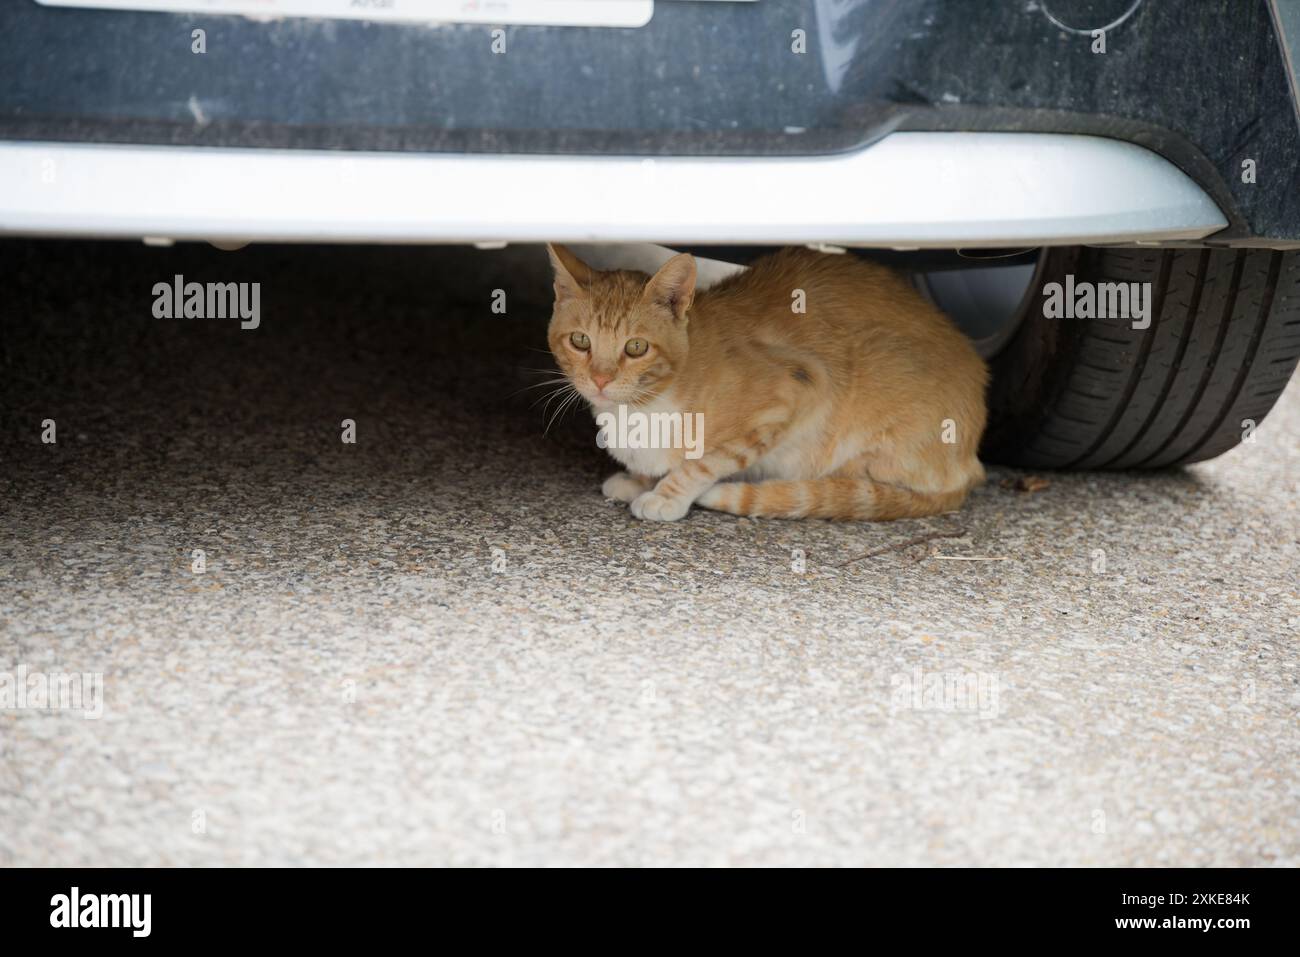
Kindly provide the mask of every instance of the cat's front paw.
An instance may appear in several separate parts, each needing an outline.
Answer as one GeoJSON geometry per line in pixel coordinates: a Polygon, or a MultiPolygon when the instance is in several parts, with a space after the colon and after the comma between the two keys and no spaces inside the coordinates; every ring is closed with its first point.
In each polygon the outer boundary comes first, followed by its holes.
{"type": "Polygon", "coordinates": [[[653,491],[648,491],[639,495],[631,502],[630,510],[634,516],[640,519],[656,521],[674,521],[683,517],[689,509],[690,503],[687,499],[669,497],[653,491]]]}
{"type": "Polygon", "coordinates": [[[647,485],[627,472],[623,471],[610,476],[602,485],[602,494],[607,498],[630,504],[639,496],[647,491],[647,485]]]}

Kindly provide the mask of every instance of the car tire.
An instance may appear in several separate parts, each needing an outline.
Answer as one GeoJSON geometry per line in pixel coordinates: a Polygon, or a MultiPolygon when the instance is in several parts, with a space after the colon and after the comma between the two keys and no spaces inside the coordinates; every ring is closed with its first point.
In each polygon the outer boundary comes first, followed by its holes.
{"type": "Polygon", "coordinates": [[[991,360],[990,422],[981,453],[988,461],[1030,468],[1081,469],[1165,468],[1212,458],[1234,447],[1261,422],[1283,390],[1300,357],[1300,252],[1241,249],[1115,249],[1073,247],[1047,250],[1021,306],[1015,333],[991,360]],[[1078,283],[1150,283],[1152,309],[1149,328],[1137,329],[1130,318],[1083,319],[1049,318],[1044,307],[1049,282],[1065,285],[1069,276],[1078,283]]]}

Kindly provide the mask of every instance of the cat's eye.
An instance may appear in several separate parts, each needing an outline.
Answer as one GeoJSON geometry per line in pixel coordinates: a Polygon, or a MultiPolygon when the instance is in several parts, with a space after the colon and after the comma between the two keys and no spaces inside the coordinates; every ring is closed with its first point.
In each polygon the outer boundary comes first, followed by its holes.
{"type": "Polygon", "coordinates": [[[648,349],[648,344],[645,339],[635,338],[627,341],[625,347],[625,351],[628,356],[637,357],[644,355],[648,349]]]}
{"type": "Polygon", "coordinates": [[[590,348],[590,340],[587,334],[580,332],[573,332],[570,337],[570,341],[574,348],[585,351],[590,348]]]}

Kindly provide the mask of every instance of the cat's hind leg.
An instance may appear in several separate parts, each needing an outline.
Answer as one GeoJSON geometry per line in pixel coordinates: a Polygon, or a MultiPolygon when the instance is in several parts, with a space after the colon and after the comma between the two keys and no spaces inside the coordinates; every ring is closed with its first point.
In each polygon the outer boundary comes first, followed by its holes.
{"type": "Polygon", "coordinates": [[[929,493],[876,482],[868,478],[826,477],[800,480],[770,480],[756,483],[740,482],[718,482],[695,500],[702,507],[738,515],[774,518],[810,518],[883,521],[928,516],[959,508],[967,493],[965,489],[929,493]]]}
{"type": "Polygon", "coordinates": [[[710,509],[741,515],[778,518],[813,518],[880,521],[928,516],[959,509],[970,489],[984,481],[984,471],[975,454],[935,443],[919,450],[885,456],[876,450],[850,461],[830,475],[814,478],[744,482],[719,482],[697,498],[697,504],[710,509]]]}

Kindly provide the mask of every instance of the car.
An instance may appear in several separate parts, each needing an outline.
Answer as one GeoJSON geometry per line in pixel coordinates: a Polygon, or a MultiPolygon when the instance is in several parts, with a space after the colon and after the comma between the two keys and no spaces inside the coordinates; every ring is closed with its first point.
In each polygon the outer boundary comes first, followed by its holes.
{"type": "Polygon", "coordinates": [[[993,370],[985,458],[1031,468],[1164,468],[1214,457],[1254,434],[1300,360],[1300,131],[1296,63],[1300,0],[915,0],[905,3],[748,0],[501,0],[487,4],[429,0],[21,0],[0,9],[0,234],[205,242],[233,249],[250,242],[514,243],[657,244],[735,266],[776,245],[795,244],[878,258],[906,271],[973,339],[993,370]]]}

